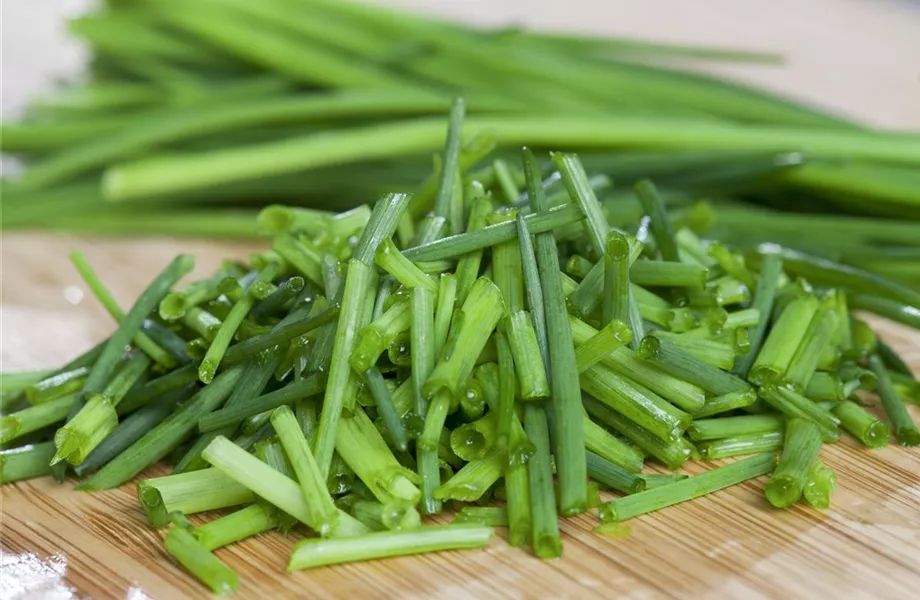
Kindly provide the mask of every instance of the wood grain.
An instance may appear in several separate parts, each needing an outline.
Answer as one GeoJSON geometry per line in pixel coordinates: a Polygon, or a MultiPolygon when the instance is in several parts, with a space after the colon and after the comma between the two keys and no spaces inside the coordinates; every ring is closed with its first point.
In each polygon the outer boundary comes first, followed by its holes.
{"type": "MultiPolygon", "coordinates": [[[[838,472],[839,486],[830,510],[821,512],[801,505],[786,511],[771,510],[763,498],[761,481],[752,482],[630,522],[631,534],[625,539],[614,539],[591,532],[597,521],[592,513],[564,521],[564,558],[543,562],[497,538],[483,551],[452,552],[332,567],[287,575],[284,570],[294,540],[272,532],[217,552],[241,576],[240,598],[304,597],[497,599],[558,598],[829,598],[909,598],[920,585],[920,465],[917,451],[895,447],[869,452],[847,439],[823,450],[823,459],[838,472]]],[[[66,236],[21,234],[4,236],[2,302],[3,370],[56,365],[105,337],[113,325],[91,297],[72,303],[83,287],[65,259],[68,251],[81,248],[104,276],[117,299],[127,306],[155,271],[181,250],[198,255],[198,273],[208,273],[226,256],[245,256],[254,246],[169,240],[103,240],[66,236]]],[[[131,484],[110,492],[86,493],[43,479],[1,487],[0,545],[5,552],[63,556],[69,563],[66,580],[83,598],[125,598],[129,590],[139,590],[156,599],[208,597],[204,590],[163,553],[160,533],[147,527],[131,484]]],[[[874,319],[888,340],[920,367],[920,334],[874,319]]],[[[705,467],[694,463],[686,471],[697,473],[705,467]]]]}

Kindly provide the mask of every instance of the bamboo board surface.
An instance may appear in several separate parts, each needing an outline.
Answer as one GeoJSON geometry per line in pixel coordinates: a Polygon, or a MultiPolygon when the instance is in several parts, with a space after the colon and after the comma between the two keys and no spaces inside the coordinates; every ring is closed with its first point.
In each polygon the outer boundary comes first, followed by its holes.
{"type": "MultiPolygon", "coordinates": [[[[800,505],[784,512],[771,509],[762,496],[763,479],[629,522],[631,533],[621,540],[590,532],[597,523],[593,513],[564,521],[564,558],[542,562],[496,538],[485,551],[451,552],[319,569],[290,575],[284,572],[293,540],[272,532],[216,552],[241,576],[240,598],[442,598],[479,600],[493,598],[803,598],[909,598],[920,585],[920,452],[893,446],[870,453],[847,438],[823,450],[824,461],[839,473],[832,509],[822,512],[800,505]]],[[[113,328],[109,318],[83,288],[65,255],[72,249],[81,248],[125,307],[159,269],[178,251],[197,254],[199,274],[209,273],[225,256],[244,256],[251,247],[239,244],[152,240],[112,241],[66,236],[14,234],[4,240],[2,369],[7,370],[58,365],[102,338],[113,328]]],[[[58,556],[67,564],[66,581],[81,597],[106,598],[159,599],[195,598],[208,595],[164,553],[159,532],[148,527],[131,484],[110,492],[84,493],[46,478],[1,487],[0,543],[9,562],[26,552],[43,559],[58,556]]],[[[920,367],[920,334],[880,321],[874,322],[915,367],[920,367]]],[[[687,472],[701,471],[696,463],[687,472]]]]}

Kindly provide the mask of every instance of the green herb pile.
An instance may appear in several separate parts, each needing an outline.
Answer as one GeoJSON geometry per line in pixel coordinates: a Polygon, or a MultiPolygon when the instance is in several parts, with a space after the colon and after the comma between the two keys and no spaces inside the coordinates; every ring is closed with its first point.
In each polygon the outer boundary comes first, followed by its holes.
{"type": "Polygon", "coordinates": [[[175,464],[171,475],[137,481],[138,497],[152,527],[166,527],[166,550],[216,593],[235,590],[238,577],[212,551],[268,530],[310,532],[293,547],[289,569],[448,549],[482,547],[497,527],[507,527],[509,542],[546,559],[562,554],[558,519],[597,509],[603,533],[619,522],[767,474],[765,496],[777,508],[801,502],[827,508],[837,478],[819,459],[821,447],[847,433],[871,449],[886,446],[892,432],[903,446],[920,444],[920,435],[904,404],[920,402],[920,386],[907,366],[851,309],[858,306],[920,328],[920,293],[886,278],[769,243],[750,253],[699,235],[700,206],[667,212],[658,188],[647,179],[635,185],[635,215],[599,198],[577,154],[553,153],[544,170],[530,149],[514,162],[496,161],[488,172],[470,170],[461,144],[462,102],[453,108],[439,171],[418,195],[386,194],[375,203],[337,214],[276,204],[260,212],[260,231],[271,236],[271,250],[251,256],[247,264],[228,262],[210,278],[176,287],[194,265],[191,256],[179,256],[161,272],[125,313],[81,254],[71,257],[86,284],[119,325],[110,338],[58,370],[3,376],[0,482],[73,472],[82,490],[104,490],[122,485],[164,458],[175,464]],[[749,455],[692,477],[676,473],[687,460],[715,460],[749,455]],[[867,411],[858,391],[877,391],[888,422],[867,411]],[[459,510],[450,525],[422,525],[422,517],[459,510]],[[186,516],[225,509],[224,515],[204,523],[186,516]]]}
{"type": "MultiPolygon", "coordinates": [[[[24,121],[2,125],[3,151],[25,159],[22,176],[4,182],[4,228],[46,228],[133,235],[148,233],[250,236],[256,207],[274,202],[341,211],[390,191],[411,191],[431,171],[431,154],[441,147],[442,116],[456,95],[465,97],[470,115],[460,161],[482,180],[496,172],[520,179],[520,169],[499,170],[482,161],[487,154],[515,165],[518,147],[578,152],[589,171],[613,179],[618,188],[598,190],[599,196],[628,202],[630,185],[652,174],[670,207],[704,196],[723,206],[717,238],[733,242],[778,241],[904,281],[920,281],[918,227],[902,222],[920,219],[920,138],[915,134],[877,132],[766,93],[657,64],[688,56],[722,60],[770,61],[775,57],[502,29],[479,29],[340,0],[111,0],[103,10],[70,22],[71,31],[88,44],[93,56],[87,80],[34,103],[24,121]],[[858,215],[858,219],[788,216],[786,212],[858,215]]],[[[431,208],[425,193],[412,214],[418,218],[431,208]]]]}

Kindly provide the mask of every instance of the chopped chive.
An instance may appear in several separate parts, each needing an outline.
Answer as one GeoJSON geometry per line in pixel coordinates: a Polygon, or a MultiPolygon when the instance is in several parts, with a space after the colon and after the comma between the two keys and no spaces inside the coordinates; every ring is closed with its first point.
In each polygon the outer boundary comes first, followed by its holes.
{"type": "MultiPolygon", "coordinates": [[[[433,327],[434,345],[432,358],[436,360],[447,341],[456,302],[462,303],[468,292],[461,301],[459,297],[459,279],[457,275],[445,273],[440,276],[438,291],[437,302],[434,312],[434,323],[433,327]]],[[[432,364],[428,370],[430,372],[434,365],[432,364]]]]}
{"type": "MultiPolygon", "coordinates": [[[[105,309],[116,322],[123,322],[125,314],[95,272],[82,253],[74,252],[69,255],[72,262],[80,275],[89,287],[94,296],[98,299],[105,309]]],[[[134,343],[158,364],[165,368],[173,368],[176,364],[176,360],[172,355],[157,344],[144,332],[139,331],[134,334],[134,343]]],[[[177,279],[192,269],[189,263],[187,270],[183,267],[184,272],[177,279]]],[[[160,302],[159,297],[156,302],[160,302]]]]}
{"type": "MultiPolygon", "coordinates": [[[[354,251],[353,259],[368,265],[373,264],[375,254],[378,246],[383,240],[391,238],[411,199],[411,195],[395,193],[385,195],[376,203],[354,251]]],[[[428,260],[436,260],[432,258],[424,258],[414,257],[409,259],[415,261],[428,260]]]]}
{"type": "Polygon", "coordinates": [[[816,401],[827,401],[840,402],[846,399],[848,395],[845,390],[843,381],[836,374],[825,372],[816,372],[811,378],[807,386],[804,391],[804,395],[809,398],[816,401]]]}
{"type": "Polygon", "coordinates": [[[13,440],[25,435],[62,421],[67,418],[74,401],[74,394],[69,394],[60,398],[0,416],[0,444],[7,444],[13,440]]]}
{"type": "Polygon", "coordinates": [[[767,451],[779,450],[783,445],[783,432],[778,430],[765,432],[746,434],[704,441],[697,443],[696,447],[701,457],[706,460],[717,460],[737,456],[755,454],[767,451]]]}
{"type": "Polygon", "coordinates": [[[304,540],[295,545],[288,567],[288,571],[359,561],[430,552],[485,547],[491,538],[494,530],[490,527],[478,527],[467,525],[439,525],[404,531],[384,531],[371,533],[350,539],[304,540]]]}
{"type": "Polygon", "coordinates": [[[512,445],[517,447],[508,453],[504,472],[504,478],[507,500],[507,509],[509,524],[509,542],[514,546],[521,546],[531,542],[533,524],[533,512],[530,483],[529,458],[525,461],[519,448],[523,445],[532,446],[518,419],[517,415],[513,415],[512,434],[512,445]]]}
{"type": "Polygon", "coordinates": [[[553,487],[549,432],[544,408],[535,403],[526,403],[524,409],[524,426],[527,435],[535,447],[535,452],[527,464],[530,478],[530,494],[532,506],[532,541],[534,552],[539,558],[556,558],[562,555],[562,544],[559,533],[555,494],[553,487]]]}
{"type": "Polygon", "coordinates": [[[260,503],[255,503],[210,522],[191,529],[192,535],[206,548],[211,551],[273,529],[278,528],[278,521],[277,510],[273,507],[260,503]]]}
{"type": "Polygon", "coordinates": [[[872,354],[869,358],[869,366],[878,378],[878,394],[887,415],[890,421],[896,438],[902,446],[917,446],[920,442],[920,432],[906,408],[903,402],[894,389],[888,372],[878,354],[872,354]]]}
{"type": "Polygon", "coordinates": [[[785,307],[768,335],[750,370],[749,379],[754,383],[759,385],[778,382],[789,367],[801,343],[805,338],[808,328],[819,308],[817,299],[812,295],[805,295],[794,299],[785,307]]]}
{"type": "MultiPolygon", "coordinates": [[[[479,275],[484,250],[480,248],[460,257],[454,277],[456,282],[456,301],[462,304],[465,300],[473,284],[479,275]]],[[[492,210],[491,201],[485,197],[477,197],[472,200],[467,228],[469,234],[483,229],[487,223],[487,216],[492,210]]]]}
{"type": "Polygon", "coordinates": [[[434,292],[437,287],[436,282],[422,271],[402,254],[391,240],[385,238],[377,248],[375,258],[376,264],[407,288],[420,287],[425,287],[434,292]]]}
{"type": "Polygon", "coordinates": [[[621,498],[602,504],[599,508],[599,515],[602,522],[620,522],[709,494],[757,477],[773,471],[776,461],[774,453],[765,453],[736,461],[728,465],[718,467],[680,481],[621,498]]]}
{"type": "Polygon", "coordinates": [[[141,386],[136,386],[130,390],[116,408],[120,415],[129,413],[164,395],[187,386],[197,381],[197,373],[195,367],[191,365],[187,365],[160,377],[147,381],[141,386]]]}
{"type": "Polygon", "coordinates": [[[763,258],[754,297],[753,307],[757,309],[761,318],[751,333],[751,348],[743,355],[738,357],[733,372],[740,377],[747,377],[749,372],[760,352],[775,299],[779,279],[782,273],[782,261],[777,255],[768,255],[763,258]]]}
{"type": "MultiPolygon", "coordinates": [[[[357,342],[357,333],[369,320],[371,311],[364,311],[364,305],[373,302],[376,274],[370,264],[358,258],[360,252],[356,249],[354,258],[349,261],[339,316],[328,374],[328,379],[318,428],[313,450],[318,464],[323,473],[327,475],[334,448],[337,425],[346,404],[346,398],[354,399],[356,376],[348,362],[357,342]]],[[[366,228],[358,246],[377,234],[366,228]]],[[[378,207],[387,203],[384,197],[375,208],[374,215],[378,215],[378,207]]],[[[365,253],[372,256],[376,246],[365,253]]],[[[385,214],[378,219],[390,219],[385,214]]],[[[374,221],[373,214],[368,228],[374,221]]]]}
{"type": "Polygon", "coordinates": [[[254,306],[250,313],[254,317],[268,317],[281,311],[283,307],[296,298],[304,291],[306,284],[305,280],[299,276],[294,276],[288,278],[282,283],[267,297],[254,306]]]}
{"type": "Polygon", "coordinates": [[[689,445],[683,442],[683,438],[676,440],[664,440],[647,430],[641,427],[603,403],[591,397],[584,397],[583,402],[586,409],[595,419],[604,425],[613,429],[618,433],[626,438],[645,453],[655,458],[671,469],[677,469],[690,458],[691,453],[689,445]]]}
{"type": "Polygon", "coordinates": [[[365,372],[365,379],[378,412],[383,420],[390,438],[394,445],[401,451],[407,451],[408,439],[406,431],[385,381],[378,368],[372,367],[365,372]]]}
{"type": "Polygon", "coordinates": [[[349,359],[350,364],[357,372],[362,373],[374,366],[380,356],[401,333],[409,331],[412,317],[410,307],[410,302],[406,300],[400,300],[393,303],[380,317],[361,329],[358,342],[349,359]]]}
{"type": "Polygon", "coordinates": [[[270,205],[263,208],[258,214],[256,221],[256,227],[259,234],[273,236],[288,232],[301,232],[311,235],[319,235],[330,225],[329,221],[334,214],[326,211],[297,207],[278,205],[270,205]]]}
{"type": "Polygon", "coordinates": [[[29,404],[34,406],[59,399],[81,390],[89,372],[89,367],[79,367],[74,369],[52,374],[28,385],[22,389],[29,404]]]}
{"type": "Polygon", "coordinates": [[[238,575],[215,556],[186,529],[179,527],[174,527],[165,535],[164,542],[166,549],[176,560],[199,580],[210,588],[213,593],[223,595],[235,592],[238,586],[238,575]]]}
{"type": "Polygon", "coordinates": [[[631,494],[643,491],[646,487],[646,482],[641,475],[636,474],[588,450],[587,457],[588,475],[592,479],[607,487],[626,494],[631,494]]]}
{"type": "MultiPolygon", "coordinates": [[[[495,414],[495,425],[494,442],[500,447],[506,447],[511,438],[512,427],[515,417],[515,393],[517,388],[516,384],[514,356],[513,350],[506,335],[500,331],[496,335],[496,344],[498,355],[498,387],[497,406],[494,406],[491,414],[495,414]]],[[[538,357],[539,364],[542,368],[542,358],[538,357]]],[[[545,383],[545,373],[543,383],[545,383]]]]}
{"type": "Polygon", "coordinates": [[[58,372],[52,369],[42,370],[0,373],[0,393],[5,394],[17,394],[25,390],[28,386],[33,386],[45,379],[54,376],[58,372]]]}
{"type": "Polygon", "coordinates": [[[690,336],[686,334],[676,334],[664,331],[656,331],[654,336],[668,341],[684,352],[714,367],[727,371],[731,370],[736,356],[734,347],[719,341],[690,336]]]}
{"type": "MultiPolygon", "coordinates": [[[[458,97],[453,102],[449,116],[447,134],[442,159],[437,191],[434,204],[434,213],[437,217],[448,218],[452,215],[450,209],[458,176],[459,162],[461,147],[461,133],[466,109],[464,100],[458,97]]],[[[459,223],[451,222],[451,228],[453,232],[459,232],[459,223]]]]}
{"type": "Polygon", "coordinates": [[[503,322],[503,329],[506,335],[514,361],[514,368],[517,374],[521,397],[524,400],[544,399],[550,396],[549,386],[531,315],[526,311],[511,313],[503,322]]]}
{"type": "Polygon", "coordinates": [[[831,443],[839,439],[838,419],[831,413],[796,391],[786,387],[765,386],[760,388],[758,394],[768,405],[790,418],[799,418],[811,421],[820,428],[822,438],[826,443],[831,443]]]}
{"type": "Polygon", "coordinates": [[[169,521],[169,514],[175,512],[186,514],[192,514],[250,503],[256,499],[252,492],[217,469],[208,468],[200,470],[139,481],[137,485],[138,498],[150,524],[155,527],[165,527],[169,521]]]}
{"type": "Polygon", "coordinates": [[[0,451],[0,484],[3,484],[45,476],[51,473],[50,459],[54,456],[56,449],[52,441],[48,441],[37,444],[31,444],[7,450],[0,451]]]}
{"type": "MultiPolygon", "coordinates": [[[[525,220],[519,213],[516,221],[518,238],[522,261],[522,272],[527,306],[531,312],[545,370],[549,372],[549,358],[545,311],[542,288],[539,278],[539,273],[532,239],[525,220]]],[[[529,162],[525,162],[525,171],[529,173],[533,167],[529,162]]],[[[528,158],[533,159],[532,153],[528,158]]]]}
{"type": "MultiPolygon", "coordinates": [[[[452,305],[456,296],[457,287],[455,278],[451,278],[448,290],[445,295],[439,288],[438,310],[435,314],[435,298],[431,290],[424,288],[414,288],[411,293],[412,320],[410,328],[411,342],[410,350],[412,355],[411,372],[413,399],[412,407],[418,417],[424,421],[428,411],[428,400],[423,392],[423,388],[435,366],[438,355],[435,346],[439,332],[435,326],[443,327],[445,344],[447,336],[447,329],[451,322],[452,305]],[[442,312],[442,298],[444,303],[442,312]]],[[[437,454],[434,448],[417,445],[416,456],[421,488],[423,514],[435,514],[441,511],[441,503],[434,498],[434,492],[440,485],[440,474],[438,469],[437,454]]]]}
{"type": "Polygon", "coordinates": [[[605,252],[606,239],[610,229],[600,204],[596,197],[580,160],[576,154],[553,153],[550,157],[557,168],[571,200],[579,205],[586,216],[585,224],[589,239],[596,255],[600,256],[605,252]]]}
{"type": "Polygon", "coordinates": [[[689,382],[715,395],[721,395],[751,387],[747,382],[731,374],[709,364],[686,352],[669,340],[659,336],[655,333],[651,333],[641,340],[640,355],[643,359],[651,360],[668,372],[689,382]]]}
{"type": "MultiPolygon", "coordinates": [[[[593,266],[593,263],[584,257],[573,253],[566,264],[566,271],[568,274],[576,279],[580,280],[584,278],[593,266]]],[[[611,232],[611,234],[616,234],[619,232],[611,232]]],[[[608,238],[611,236],[608,233],[608,238]]]]}
{"type": "Polygon", "coordinates": [[[717,242],[712,242],[708,245],[707,254],[716,260],[723,270],[749,288],[753,289],[755,286],[755,282],[751,273],[746,266],[742,256],[732,252],[723,245],[717,242]]]}
{"type": "Polygon", "coordinates": [[[605,357],[618,348],[622,347],[631,341],[632,335],[628,327],[621,321],[615,320],[610,322],[576,349],[576,361],[580,373],[595,365],[605,357]]]}
{"type": "Polygon", "coordinates": [[[233,367],[220,374],[210,384],[199,391],[176,411],[144,435],[127,449],[79,486],[79,489],[90,490],[108,489],[120,485],[134,476],[145,468],[161,459],[181,443],[196,426],[201,417],[222,404],[232,392],[243,372],[243,367],[233,367]]]}
{"type": "Polygon", "coordinates": [[[459,402],[460,408],[464,416],[468,420],[474,420],[480,418],[485,411],[486,403],[483,390],[474,376],[468,380],[464,388],[459,397],[459,402]]]}
{"type": "Polygon", "coordinates": [[[827,509],[830,505],[830,497],[836,489],[836,474],[831,468],[825,467],[821,460],[816,460],[810,470],[806,482],[803,494],[805,499],[811,506],[821,509],[827,509]]]}
{"type": "Polygon", "coordinates": [[[915,381],[911,367],[906,363],[896,350],[889,345],[882,339],[877,339],[877,352],[882,359],[891,376],[899,375],[903,375],[909,378],[910,380],[915,381]]]}
{"type": "Polygon", "coordinates": [[[504,459],[499,449],[494,449],[481,458],[467,463],[450,479],[443,483],[434,493],[435,498],[442,501],[450,499],[468,502],[478,501],[486,492],[503,474],[504,459]]]}
{"type": "MultiPolygon", "coordinates": [[[[492,277],[501,292],[504,303],[508,314],[513,314],[524,309],[524,282],[522,274],[522,259],[519,247],[515,240],[508,240],[492,247],[492,277]]],[[[517,209],[507,209],[490,216],[490,223],[515,221],[517,209]]]]}
{"type": "Polygon", "coordinates": [[[635,193],[642,204],[644,211],[650,218],[650,225],[659,251],[664,261],[681,262],[674,237],[674,232],[664,206],[664,203],[655,185],[650,180],[641,180],[634,188],[635,193]]]}
{"type": "Polygon", "coordinates": [[[466,506],[454,518],[450,524],[472,524],[490,527],[508,527],[510,523],[510,519],[508,511],[505,507],[496,507],[466,506]]]}
{"type": "Polygon", "coordinates": [[[583,414],[583,424],[586,446],[589,451],[631,472],[640,472],[643,465],[643,454],[635,447],[608,433],[604,428],[591,421],[587,414],[583,414]]]}
{"type": "Polygon", "coordinates": [[[837,315],[833,309],[827,308],[821,310],[816,314],[808,328],[785,373],[784,380],[803,390],[807,388],[810,381],[814,374],[820,360],[822,350],[826,349],[836,335],[838,326],[837,315]]]}
{"type": "Polygon", "coordinates": [[[687,430],[688,436],[694,441],[709,440],[751,434],[781,431],[784,426],[784,419],[777,415],[744,415],[746,416],[729,417],[714,419],[703,419],[695,420],[687,430]]]}
{"type": "Polygon", "coordinates": [[[281,388],[263,395],[241,399],[233,404],[224,408],[213,411],[201,417],[197,425],[200,432],[205,433],[229,426],[238,424],[246,418],[273,410],[279,407],[293,403],[295,400],[312,396],[322,392],[325,386],[324,375],[320,373],[306,378],[298,382],[293,382],[281,388]]]}
{"type": "Polygon", "coordinates": [[[875,352],[877,348],[877,338],[871,327],[863,320],[856,318],[851,318],[851,335],[852,347],[851,354],[853,358],[864,358],[875,352]]]}
{"type": "Polygon", "coordinates": [[[415,507],[399,504],[383,504],[378,502],[359,500],[353,504],[351,511],[355,517],[374,531],[388,530],[393,531],[401,531],[417,529],[421,528],[421,517],[415,507]]]}
{"type": "Polygon", "coordinates": [[[646,489],[652,489],[687,479],[688,475],[678,474],[663,474],[652,473],[638,475],[644,480],[646,485],[646,489]]]}
{"type": "MultiPolygon", "coordinates": [[[[222,436],[217,436],[202,453],[206,461],[229,477],[280,509],[296,518],[316,531],[320,528],[312,520],[312,514],[297,483],[269,466],[222,436]]],[[[359,535],[366,532],[368,528],[339,510],[339,523],[335,533],[342,536],[359,535]]]]}
{"type": "MultiPolygon", "coordinates": [[[[293,467],[279,439],[275,437],[267,437],[252,444],[254,454],[258,459],[286,477],[296,482],[297,480],[293,467]]],[[[279,531],[286,533],[295,527],[298,521],[294,516],[279,510],[277,515],[279,531]]],[[[247,449],[237,441],[233,442],[245,450],[247,449]]],[[[270,422],[266,426],[274,432],[270,422]]]]}
{"type": "Polygon", "coordinates": [[[629,269],[629,276],[631,281],[639,286],[686,287],[704,287],[708,278],[708,270],[704,267],[685,263],[647,260],[637,260],[629,269]]]}
{"type": "Polygon", "coordinates": [[[335,535],[338,525],[338,512],[326,487],[325,478],[318,467],[301,428],[290,408],[283,406],[274,410],[271,415],[271,422],[291,464],[311,515],[311,526],[323,537],[335,535]]]}
{"type": "Polygon", "coordinates": [[[766,484],[765,494],[769,502],[777,508],[785,508],[795,503],[801,498],[809,472],[820,452],[822,441],[820,429],[813,422],[803,419],[792,418],[787,422],[782,452],[774,472],[766,484]]]}
{"type": "Polygon", "coordinates": [[[624,323],[629,323],[630,303],[636,301],[631,296],[629,267],[628,263],[629,251],[628,239],[621,232],[611,231],[607,236],[605,241],[604,268],[604,284],[601,311],[601,323],[606,325],[615,320],[624,323]]]}

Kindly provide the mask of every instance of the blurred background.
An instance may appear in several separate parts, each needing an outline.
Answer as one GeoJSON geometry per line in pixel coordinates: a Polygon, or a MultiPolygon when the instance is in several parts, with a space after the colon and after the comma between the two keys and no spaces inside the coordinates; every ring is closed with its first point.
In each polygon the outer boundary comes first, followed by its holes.
{"type": "MultiPolygon", "coordinates": [[[[385,4],[492,26],[523,24],[538,28],[633,37],[663,42],[725,46],[733,48],[779,52],[788,59],[784,66],[709,62],[692,64],[682,60],[682,66],[692,66],[795,96],[877,126],[920,130],[920,0],[776,0],[769,2],[749,0],[568,0],[561,2],[522,0],[367,0],[371,4],[385,4]]],[[[85,63],[87,55],[80,43],[67,34],[65,18],[78,16],[95,4],[88,0],[4,0],[2,8],[2,109],[5,116],[20,113],[28,99],[53,89],[57,80],[72,79],[85,63]]]]}

